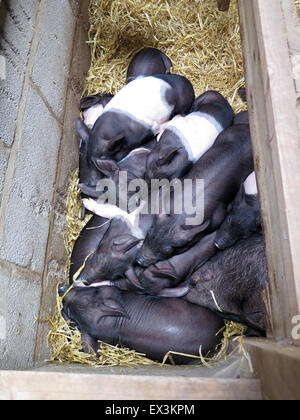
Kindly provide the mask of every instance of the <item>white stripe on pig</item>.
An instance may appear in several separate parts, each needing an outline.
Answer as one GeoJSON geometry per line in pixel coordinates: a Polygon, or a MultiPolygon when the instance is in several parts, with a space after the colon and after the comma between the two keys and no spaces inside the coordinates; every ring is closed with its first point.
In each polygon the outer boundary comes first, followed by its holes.
{"type": "MultiPolygon", "coordinates": [[[[205,152],[211,148],[220,132],[223,132],[223,127],[211,116],[201,112],[194,112],[185,116],[176,116],[164,126],[164,130],[168,129],[174,132],[181,140],[189,156],[189,159],[194,162],[198,160],[205,152]]],[[[158,142],[160,138],[163,133],[159,135],[158,142]]]]}
{"type": "Polygon", "coordinates": [[[104,112],[110,111],[114,111],[129,115],[132,118],[150,127],[155,135],[161,130],[161,125],[169,119],[174,107],[167,102],[166,97],[166,92],[172,87],[166,82],[158,78],[149,76],[150,77],[139,77],[123,87],[110,101],[104,108],[104,112]]]}
{"type": "Polygon", "coordinates": [[[244,183],[244,185],[245,193],[248,195],[257,195],[258,193],[256,178],[255,172],[252,172],[247,178],[244,183]]]}
{"type": "Polygon", "coordinates": [[[96,104],[84,111],[83,114],[84,121],[88,128],[91,129],[92,129],[94,125],[98,118],[102,115],[104,108],[102,104],[96,104]]]}
{"type": "Polygon", "coordinates": [[[88,199],[83,199],[82,201],[85,208],[97,215],[109,219],[118,218],[122,218],[127,224],[130,227],[132,235],[139,239],[144,239],[144,235],[139,226],[139,214],[142,209],[139,208],[132,212],[128,213],[116,206],[108,203],[102,204],[104,203],[99,203],[95,200],[90,198],[88,199]]]}

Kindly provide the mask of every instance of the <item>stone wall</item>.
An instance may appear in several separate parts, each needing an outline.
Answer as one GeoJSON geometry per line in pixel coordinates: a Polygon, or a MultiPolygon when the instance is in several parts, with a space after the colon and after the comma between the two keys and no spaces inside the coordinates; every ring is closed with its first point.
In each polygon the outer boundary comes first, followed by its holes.
{"type": "Polygon", "coordinates": [[[77,104],[83,88],[84,75],[90,64],[89,50],[86,43],[88,26],[88,0],[1,0],[0,5],[0,220],[0,369],[16,369],[29,367],[48,356],[45,346],[46,325],[37,322],[36,318],[47,317],[53,310],[56,284],[63,279],[65,258],[63,235],[65,231],[65,203],[69,172],[77,166],[78,156],[78,141],[74,131],[74,120],[78,115],[77,104]]]}

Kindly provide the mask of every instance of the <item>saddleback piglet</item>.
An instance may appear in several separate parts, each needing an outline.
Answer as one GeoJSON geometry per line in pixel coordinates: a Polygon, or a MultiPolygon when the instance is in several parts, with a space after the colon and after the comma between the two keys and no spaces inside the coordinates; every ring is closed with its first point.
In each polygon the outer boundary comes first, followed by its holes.
{"type": "Polygon", "coordinates": [[[254,233],[251,237],[241,240],[231,247],[218,253],[198,269],[190,278],[190,284],[191,288],[189,292],[183,299],[188,301],[208,308],[218,313],[223,317],[234,321],[243,323],[263,335],[265,331],[264,320],[264,307],[261,295],[267,284],[267,272],[263,237],[254,233]]]}
{"type": "Polygon", "coordinates": [[[166,125],[163,132],[158,137],[158,143],[149,156],[147,162],[147,172],[146,176],[150,179],[167,179],[180,178],[213,144],[220,133],[232,124],[234,114],[232,108],[224,97],[216,91],[208,91],[196,99],[192,107],[193,111],[186,115],[177,115],[170,121],[166,125]]]}
{"type": "Polygon", "coordinates": [[[88,142],[88,158],[91,163],[97,158],[105,159],[109,158],[118,161],[124,157],[133,149],[149,140],[161,130],[162,125],[176,114],[187,112],[191,106],[194,99],[194,90],[192,85],[185,77],[174,74],[166,75],[148,76],[136,79],[125,86],[109,101],[91,131],[80,118],[77,122],[76,127],[80,138],[88,142]]]}
{"type": "MultiPolygon", "coordinates": [[[[113,96],[112,94],[97,94],[82,98],[80,101],[79,108],[82,111],[85,125],[91,130],[94,124],[99,117],[103,112],[105,106],[113,96]]],[[[98,171],[93,164],[90,163],[87,158],[88,142],[86,137],[80,138],[79,149],[79,182],[85,185],[88,185],[95,188],[98,182],[101,177],[98,171]]],[[[79,132],[81,126],[80,119],[76,119],[76,131],[79,132]]],[[[82,191],[81,197],[85,198],[89,197],[89,194],[85,195],[82,191]]],[[[85,209],[83,206],[82,211],[82,219],[85,215],[85,209]]]]}
{"type": "Polygon", "coordinates": [[[98,118],[102,115],[104,108],[107,104],[113,97],[114,95],[110,94],[97,94],[84,97],[80,100],[79,106],[79,110],[83,113],[83,120],[88,129],[92,129],[94,125],[98,118]]]}
{"type": "MultiPolygon", "coordinates": [[[[144,48],[136,54],[130,63],[127,72],[126,83],[128,83],[136,78],[140,76],[146,76],[169,73],[172,63],[170,59],[162,52],[155,48],[144,48]]],[[[83,115],[84,122],[89,129],[92,129],[97,119],[102,115],[105,105],[112,99],[114,95],[110,94],[97,94],[84,97],[80,100],[79,108],[83,115]]]]}
{"type": "MultiPolygon", "coordinates": [[[[124,210],[124,216],[120,216],[120,209],[114,206],[104,205],[103,207],[107,213],[106,217],[110,217],[111,219],[105,232],[95,251],[87,260],[83,269],[78,277],[78,281],[88,285],[103,280],[116,280],[122,278],[126,275],[130,280],[133,273],[133,264],[136,258],[136,254],[149,227],[152,222],[152,216],[144,215],[142,222],[140,222],[140,215],[132,213],[129,216],[124,210]],[[114,218],[114,209],[117,209],[118,212],[114,218]]],[[[135,282],[135,274],[132,281],[135,282]]]]}
{"type": "Polygon", "coordinates": [[[116,187],[116,195],[117,203],[119,200],[119,178],[120,172],[126,172],[127,180],[129,184],[134,179],[144,179],[146,168],[146,164],[147,158],[150,152],[150,149],[145,147],[140,147],[132,151],[124,158],[120,162],[116,162],[113,160],[95,159],[93,170],[96,171],[96,177],[90,177],[88,176],[94,172],[89,172],[89,168],[90,168],[87,157],[85,160],[87,170],[83,173],[87,174],[84,180],[81,176],[79,180],[81,190],[85,197],[88,197],[96,199],[102,195],[103,191],[99,188],[97,188],[98,182],[102,179],[111,179],[114,183],[116,187]]]}
{"type": "Polygon", "coordinates": [[[224,221],[218,230],[215,242],[216,247],[222,250],[230,247],[236,243],[240,239],[244,239],[252,235],[252,233],[261,233],[261,218],[256,180],[254,171],[252,172],[241,186],[240,190],[237,195],[232,204],[229,205],[229,211],[224,221]]]}
{"type": "Polygon", "coordinates": [[[142,48],[133,58],[130,63],[128,67],[126,79],[126,84],[132,81],[136,78],[142,76],[148,76],[162,74],[169,74],[172,66],[172,63],[168,56],[161,51],[155,48],[142,48]]]}
{"type": "MultiPolygon", "coordinates": [[[[183,211],[177,215],[173,210],[175,204],[171,202],[171,214],[159,214],[154,216],[153,223],[138,254],[137,261],[143,268],[162,260],[168,259],[171,255],[175,255],[183,252],[191,247],[204,235],[217,229],[225,218],[228,204],[232,202],[240,187],[241,183],[253,170],[253,158],[249,126],[245,124],[230,126],[219,135],[214,145],[196,162],[191,170],[183,177],[183,181],[204,179],[204,196],[202,190],[201,194],[204,201],[204,218],[203,223],[195,225],[186,223],[188,215],[183,211]]],[[[196,196],[195,187],[192,192],[188,191],[194,203],[201,198],[196,196]]],[[[173,202],[176,195],[172,194],[173,202]]],[[[183,199],[186,194],[181,194],[183,199]]],[[[185,183],[182,188],[185,189],[185,183]]]]}
{"type": "MultiPolygon", "coordinates": [[[[97,340],[113,345],[119,345],[133,349],[144,354],[149,358],[161,362],[168,351],[172,351],[199,356],[200,347],[202,355],[206,356],[208,352],[213,356],[216,346],[221,342],[222,334],[217,334],[224,325],[222,318],[209,310],[180,299],[172,298],[158,298],[130,292],[121,292],[114,287],[97,287],[73,288],[64,296],[62,314],[66,320],[74,322],[82,334],[83,347],[88,353],[88,346],[92,347],[96,353],[99,346],[97,340]]],[[[174,361],[179,364],[193,362],[188,357],[174,355],[174,361]]],[[[59,288],[60,297],[65,294],[69,286],[63,286],[59,288]]]]}

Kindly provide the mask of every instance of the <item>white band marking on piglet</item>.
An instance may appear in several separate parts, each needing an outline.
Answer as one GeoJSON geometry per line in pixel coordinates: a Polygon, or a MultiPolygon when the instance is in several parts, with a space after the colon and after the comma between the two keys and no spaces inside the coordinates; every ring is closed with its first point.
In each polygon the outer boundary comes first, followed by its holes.
{"type": "Polygon", "coordinates": [[[130,228],[133,235],[139,239],[144,239],[144,235],[139,228],[139,218],[140,208],[139,208],[132,212],[128,213],[116,206],[108,203],[102,204],[104,203],[100,203],[90,198],[88,199],[83,199],[83,204],[86,208],[99,216],[109,219],[117,218],[121,218],[127,223],[130,228]]]}
{"type": "Polygon", "coordinates": [[[244,183],[244,185],[245,193],[248,195],[257,195],[258,193],[256,178],[255,172],[252,172],[247,178],[244,183]]]}
{"type": "Polygon", "coordinates": [[[166,101],[166,93],[171,87],[168,83],[163,80],[153,77],[144,77],[142,78],[138,78],[123,87],[110,101],[104,108],[104,113],[108,111],[113,111],[120,112],[131,117],[133,119],[151,127],[154,134],[156,134],[161,130],[161,125],[168,120],[173,110],[173,106],[166,101]]]}
{"type": "Polygon", "coordinates": [[[97,120],[102,114],[104,109],[103,105],[99,104],[97,104],[84,111],[83,113],[84,121],[88,128],[91,129],[92,129],[94,125],[97,120]]]}
{"type": "Polygon", "coordinates": [[[164,127],[174,132],[182,141],[184,146],[188,153],[190,161],[196,162],[204,153],[211,148],[219,134],[224,129],[212,117],[208,118],[205,113],[196,112],[183,116],[176,116],[164,127]]]}

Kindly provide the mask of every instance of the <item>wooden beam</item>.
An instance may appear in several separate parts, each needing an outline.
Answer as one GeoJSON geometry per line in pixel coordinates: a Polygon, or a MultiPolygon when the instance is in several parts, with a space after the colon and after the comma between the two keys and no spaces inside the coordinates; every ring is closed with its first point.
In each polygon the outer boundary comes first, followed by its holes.
{"type": "Polygon", "coordinates": [[[272,334],[275,339],[300,345],[300,339],[292,336],[292,318],[300,313],[300,260],[299,255],[300,233],[300,135],[297,118],[297,97],[292,72],[286,26],[281,1],[289,2],[294,0],[253,0],[249,1],[239,0],[239,10],[245,69],[248,106],[254,154],[255,168],[257,174],[264,233],[266,241],[266,252],[269,276],[270,319],[272,328],[272,334]]]}
{"type": "Polygon", "coordinates": [[[180,376],[173,377],[161,376],[115,375],[100,374],[94,369],[92,373],[66,373],[31,371],[0,371],[0,399],[19,400],[106,400],[216,400],[261,400],[260,382],[255,379],[202,378],[192,378],[180,376]]]}
{"type": "Polygon", "coordinates": [[[228,10],[230,6],[230,1],[232,0],[218,0],[218,9],[221,11],[226,11],[228,10]]]}
{"type": "Polygon", "coordinates": [[[248,339],[246,343],[256,375],[260,378],[262,389],[263,398],[267,400],[300,400],[300,351],[299,347],[293,346],[284,346],[267,340],[255,339],[248,339]]]}

